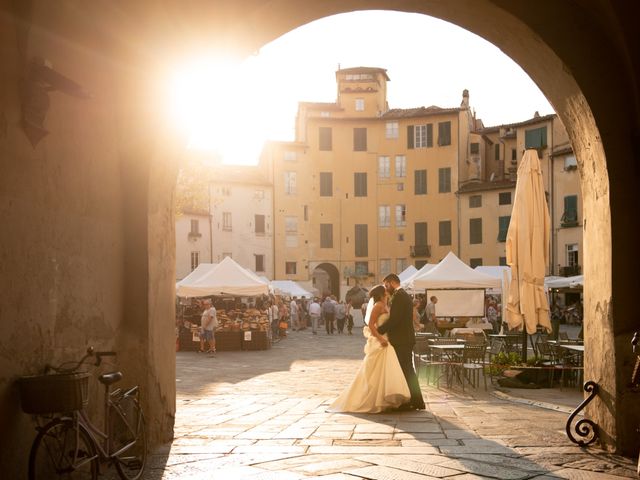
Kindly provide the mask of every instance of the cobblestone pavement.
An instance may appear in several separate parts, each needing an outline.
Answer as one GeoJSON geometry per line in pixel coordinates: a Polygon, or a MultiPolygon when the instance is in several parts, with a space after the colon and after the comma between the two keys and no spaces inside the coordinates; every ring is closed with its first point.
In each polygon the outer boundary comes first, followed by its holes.
{"type": "Polygon", "coordinates": [[[220,479],[345,480],[372,479],[381,480],[442,478],[460,480],[492,478],[503,479],[592,479],[637,478],[634,461],[590,448],[584,450],[572,445],[564,432],[567,413],[511,401],[509,396],[498,397],[481,389],[463,392],[458,388],[450,391],[421,383],[427,407],[425,411],[388,414],[339,414],[326,412],[327,406],[350,382],[360,363],[364,341],[358,329],[353,336],[320,334],[316,336],[307,331],[294,332],[267,351],[219,352],[215,358],[192,352],[177,352],[177,412],[174,441],[151,455],[146,479],[220,479]]]}

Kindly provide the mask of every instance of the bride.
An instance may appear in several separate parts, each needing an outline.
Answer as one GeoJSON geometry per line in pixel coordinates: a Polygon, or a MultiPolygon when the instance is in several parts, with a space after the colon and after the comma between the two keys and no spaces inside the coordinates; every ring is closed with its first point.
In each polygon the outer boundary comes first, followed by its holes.
{"type": "Polygon", "coordinates": [[[342,412],[377,413],[387,409],[395,408],[410,400],[410,392],[393,347],[388,341],[387,336],[378,333],[378,326],[382,325],[389,317],[389,312],[387,306],[387,293],[383,285],[379,285],[372,289],[369,295],[371,299],[367,311],[363,333],[367,341],[364,349],[365,357],[355,377],[350,385],[332,404],[329,408],[329,412],[342,412]]]}

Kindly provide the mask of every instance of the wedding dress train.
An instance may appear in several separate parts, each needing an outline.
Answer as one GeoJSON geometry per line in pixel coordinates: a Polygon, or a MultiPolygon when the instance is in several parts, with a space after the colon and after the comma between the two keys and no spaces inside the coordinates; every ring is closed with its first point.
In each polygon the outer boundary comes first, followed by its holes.
{"type": "MultiPolygon", "coordinates": [[[[398,407],[410,400],[410,392],[393,347],[390,343],[384,348],[366,325],[362,330],[367,342],[364,349],[365,357],[355,377],[348,388],[328,407],[330,412],[377,413],[386,409],[398,407]]],[[[389,314],[383,314],[378,317],[378,326],[388,319],[389,314]]]]}

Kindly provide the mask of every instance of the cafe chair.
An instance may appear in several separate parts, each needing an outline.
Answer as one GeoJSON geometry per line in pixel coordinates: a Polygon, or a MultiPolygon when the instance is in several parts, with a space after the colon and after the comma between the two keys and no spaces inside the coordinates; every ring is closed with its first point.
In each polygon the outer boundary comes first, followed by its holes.
{"type": "Polygon", "coordinates": [[[475,388],[479,387],[480,374],[482,374],[485,392],[487,389],[485,366],[486,344],[474,345],[465,344],[463,354],[461,369],[462,374],[460,379],[462,384],[463,392],[465,388],[465,380],[467,380],[472,387],[475,388]]]}

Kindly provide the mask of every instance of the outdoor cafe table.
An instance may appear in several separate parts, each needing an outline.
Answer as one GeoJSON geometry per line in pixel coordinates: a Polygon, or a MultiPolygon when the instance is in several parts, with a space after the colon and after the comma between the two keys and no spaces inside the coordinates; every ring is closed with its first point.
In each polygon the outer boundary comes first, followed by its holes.
{"type": "Polygon", "coordinates": [[[580,389],[582,386],[583,364],[584,348],[584,344],[564,343],[556,343],[557,348],[568,351],[562,355],[563,371],[563,377],[561,380],[561,384],[564,380],[564,371],[567,367],[565,360],[569,357],[573,359],[568,365],[570,368],[578,370],[577,384],[580,389]]]}
{"type": "Polygon", "coordinates": [[[460,372],[455,368],[462,360],[462,354],[464,351],[465,345],[465,341],[457,338],[457,343],[453,344],[430,344],[430,349],[439,351],[442,353],[445,360],[445,374],[448,387],[451,387],[452,381],[456,378],[461,382],[460,372]]]}

